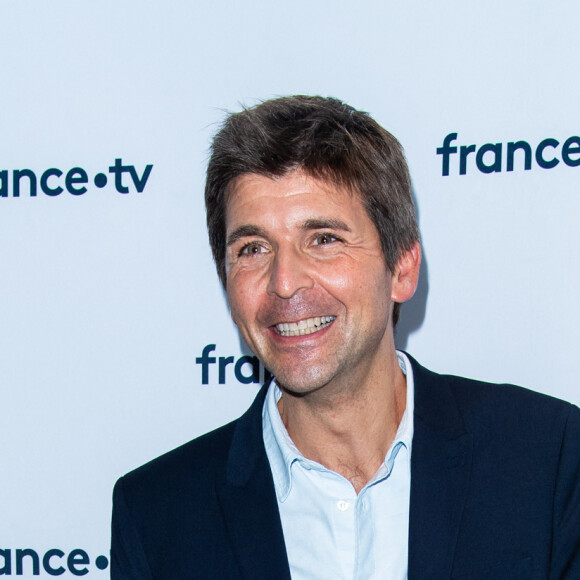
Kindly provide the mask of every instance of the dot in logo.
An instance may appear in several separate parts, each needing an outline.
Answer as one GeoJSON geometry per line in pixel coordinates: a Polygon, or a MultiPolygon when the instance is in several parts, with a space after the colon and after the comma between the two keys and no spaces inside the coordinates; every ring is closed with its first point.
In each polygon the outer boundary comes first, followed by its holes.
{"type": "Polygon", "coordinates": [[[94,182],[97,187],[100,188],[104,187],[107,183],[107,177],[106,175],[102,173],[98,173],[94,178],[94,182]]]}
{"type": "Polygon", "coordinates": [[[105,570],[108,567],[109,563],[108,558],[102,555],[96,558],[95,563],[96,567],[101,570],[105,570]]]}

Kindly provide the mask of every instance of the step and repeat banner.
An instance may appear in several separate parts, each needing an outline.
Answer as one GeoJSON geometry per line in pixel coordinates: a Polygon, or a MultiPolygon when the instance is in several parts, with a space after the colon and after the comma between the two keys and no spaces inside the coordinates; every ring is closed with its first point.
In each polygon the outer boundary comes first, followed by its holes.
{"type": "Polygon", "coordinates": [[[34,0],[1,4],[0,11],[0,152],[0,576],[108,578],[111,487],[119,476],[167,450],[239,416],[255,396],[265,370],[240,341],[215,273],[206,237],[203,201],[204,174],[210,140],[226,113],[274,96],[299,93],[335,96],[370,113],[403,142],[411,169],[425,253],[419,290],[403,311],[396,342],[430,369],[498,382],[512,382],[580,404],[580,392],[575,375],[580,323],[576,293],[580,283],[580,119],[577,38],[578,2],[498,1],[485,2],[296,1],[291,4],[257,0],[198,2],[34,0]]]}

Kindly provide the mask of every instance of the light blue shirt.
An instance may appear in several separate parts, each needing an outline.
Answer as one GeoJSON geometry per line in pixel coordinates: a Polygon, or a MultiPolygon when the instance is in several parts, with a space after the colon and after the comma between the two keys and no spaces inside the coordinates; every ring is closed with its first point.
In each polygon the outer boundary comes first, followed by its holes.
{"type": "Polygon", "coordinates": [[[263,438],[273,476],[292,580],[368,580],[372,579],[407,580],[411,445],[413,434],[414,387],[411,364],[403,353],[397,352],[399,364],[406,375],[407,388],[406,407],[395,437],[379,470],[357,495],[351,483],[342,476],[303,456],[291,440],[281,419],[277,406],[281,391],[274,382],[269,390],[263,408],[263,438]]]}

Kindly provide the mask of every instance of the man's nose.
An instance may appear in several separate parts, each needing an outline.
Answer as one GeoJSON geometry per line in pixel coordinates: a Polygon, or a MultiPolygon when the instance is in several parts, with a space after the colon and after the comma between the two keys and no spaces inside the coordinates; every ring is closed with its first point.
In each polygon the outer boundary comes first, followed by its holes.
{"type": "Polygon", "coordinates": [[[274,294],[281,298],[290,298],[296,294],[300,290],[311,288],[314,283],[309,273],[308,266],[308,258],[300,253],[296,248],[278,249],[272,262],[267,290],[269,294],[274,294]]]}

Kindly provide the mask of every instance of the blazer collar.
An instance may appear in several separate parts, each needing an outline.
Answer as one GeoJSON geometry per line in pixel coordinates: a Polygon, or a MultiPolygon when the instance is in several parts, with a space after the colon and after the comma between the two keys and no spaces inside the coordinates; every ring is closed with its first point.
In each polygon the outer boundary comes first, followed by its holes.
{"type": "Polygon", "coordinates": [[[465,426],[447,378],[433,373],[422,367],[413,359],[409,357],[413,366],[415,385],[414,435],[411,462],[411,481],[409,539],[409,580],[422,580],[426,578],[450,578],[455,547],[467,491],[471,467],[472,439],[465,426]]]}
{"type": "Polygon", "coordinates": [[[247,484],[257,466],[261,464],[266,452],[263,442],[262,411],[266,395],[273,378],[263,385],[250,407],[237,421],[227,462],[226,478],[229,484],[236,486],[243,486],[247,484]]]}
{"type": "Polygon", "coordinates": [[[229,454],[224,481],[217,485],[216,491],[221,504],[225,525],[242,578],[249,580],[257,578],[268,580],[290,580],[290,573],[274,485],[264,446],[262,434],[262,407],[270,381],[263,386],[250,408],[236,423],[229,454]]]}

